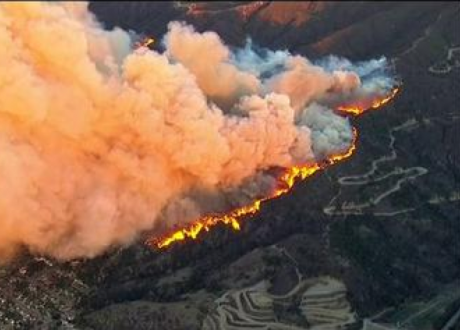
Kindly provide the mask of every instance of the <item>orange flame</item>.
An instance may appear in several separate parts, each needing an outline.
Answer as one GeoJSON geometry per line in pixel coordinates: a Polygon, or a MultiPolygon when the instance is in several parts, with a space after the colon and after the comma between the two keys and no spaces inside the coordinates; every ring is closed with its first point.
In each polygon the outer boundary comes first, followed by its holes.
{"type": "MultiPolygon", "coordinates": [[[[161,249],[169,246],[174,243],[188,239],[196,239],[198,235],[204,231],[208,231],[213,227],[220,223],[231,226],[236,231],[240,230],[240,221],[243,217],[255,214],[260,210],[261,204],[267,201],[278,197],[290,191],[297,180],[303,180],[311,176],[324,167],[331,165],[350,157],[356,149],[357,134],[357,130],[353,127],[353,139],[349,149],[342,153],[332,155],[322,164],[316,163],[293,167],[288,169],[280,176],[279,181],[281,187],[275,190],[270,196],[254,201],[252,204],[238,208],[224,214],[209,215],[199,219],[185,227],[170,233],[162,237],[151,239],[146,243],[161,249]]],[[[389,102],[398,92],[400,88],[394,88],[389,96],[380,99],[374,100],[368,109],[375,109],[389,102]]],[[[347,114],[358,115],[367,110],[359,107],[340,107],[337,109],[347,114]]]]}
{"type": "Polygon", "coordinates": [[[373,100],[370,106],[366,107],[359,105],[354,105],[340,106],[336,109],[338,110],[345,113],[356,116],[361,114],[366,111],[370,109],[376,109],[386,104],[394,98],[399,91],[400,89],[399,87],[395,87],[391,92],[389,95],[373,100]]]}
{"type": "Polygon", "coordinates": [[[142,47],[147,47],[151,45],[155,42],[155,39],[150,37],[148,37],[146,38],[140,42],[136,43],[136,44],[135,48],[138,49],[142,47]]]}

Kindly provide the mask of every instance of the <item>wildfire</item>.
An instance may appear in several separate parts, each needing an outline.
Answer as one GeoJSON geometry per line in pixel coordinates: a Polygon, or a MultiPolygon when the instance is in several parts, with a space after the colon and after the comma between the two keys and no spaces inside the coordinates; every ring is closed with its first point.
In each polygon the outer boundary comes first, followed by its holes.
{"type": "Polygon", "coordinates": [[[331,165],[352,155],[355,147],[357,136],[357,132],[354,128],[353,133],[353,140],[349,149],[344,153],[333,155],[327,160],[325,165],[321,165],[317,163],[289,168],[286,172],[281,175],[279,179],[279,183],[280,188],[276,189],[270,196],[254,201],[252,204],[238,208],[226,214],[209,215],[202,218],[191,224],[187,227],[176,231],[163,237],[152,240],[147,243],[154,245],[159,248],[165,248],[175,242],[184,240],[188,238],[195,239],[203,231],[209,231],[210,228],[220,223],[231,226],[235,230],[240,230],[240,225],[239,221],[242,217],[255,214],[259,211],[262,203],[268,200],[276,198],[288,192],[293,186],[298,179],[303,180],[317,172],[324,166],[331,165]]]}
{"type": "MultiPolygon", "coordinates": [[[[299,166],[295,166],[286,170],[278,179],[279,187],[270,196],[254,201],[252,204],[238,208],[224,214],[209,215],[199,219],[184,228],[177,230],[162,237],[150,240],[146,243],[161,249],[165,248],[176,242],[188,239],[196,239],[199,234],[204,231],[208,231],[213,227],[220,223],[230,226],[236,231],[240,230],[240,221],[243,217],[255,214],[260,210],[261,204],[267,201],[278,197],[290,191],[297,180],[303,180],[311,176],[324,167],[331,165],[350,157],[356,149],[357,130],[353,128],[353,140],[350,146],[345,152],[329,156],[329,158],[322,164],[316,163],[299,166]]],[[[339,107],[338,110],[350,115],[358,115],[369,109],[375,109],[382,106],[390,101],[398,93],[399,88],[395,87],[387,97],[374,100],[368,109],[354,106],[348,107],[339,107]]]]}
{"type": "Polygon", "coordinates": [[[384,105],[394,98],[399,91],[400,87],[395,87],[388,96],[383,97],[373,100],[370,106],[369,107],[365,107],[360,105],[354,105],[340,106],[336,109],[339,111],[356,116],[361,114],[366,111],[370,109],[376,109],[384,105]]]}

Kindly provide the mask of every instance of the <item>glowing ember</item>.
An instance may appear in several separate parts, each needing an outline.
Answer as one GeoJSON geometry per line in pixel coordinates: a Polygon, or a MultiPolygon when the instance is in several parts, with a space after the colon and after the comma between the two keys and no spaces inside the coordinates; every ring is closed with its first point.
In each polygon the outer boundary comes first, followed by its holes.
{"type": "Polygon", "coordinates": [[[364,107],[360,105],[353,105],[341,106],[337,108],[337,110],[349,114],[356,116],[361,114],[366,111],[370,109],[376,109],[384,105],[394,98],[399,91],[399,87],[397,87],[393,89],[389,95],[381,98],[378,98],[372,101],[371,105],[368,107],[364,107]]]}
{"type": "Polygon", "coordinates": [[[156,40],[150,37],[148,37],[146,38],[140,42],[136,43],[136,44],[135,48],[138,49],[142,47],[148,47],[154,43],[155,41],[156,40]]]}
{"type": "MultiPolygon", "coordinates": [[[[225,214],[209,215],[199,219],[188,226],[166,235],[162,237],[153,239],[146,243],[154,246],[158,248],[165,248],[176,242],[188,239],[196,239],[199,234],[203,231],[208,231],[214,226],[220,223],[231,226],[235,230],[240,230],[240,225],[239,221],[245,216],[252,215],[258,212],[263,202],[276,198],[290,191],[297,179],[304,180],[326,166],[334,164],[351,156],[356,149],[357,131],[353,128],[353,140],[349,149],[342,153],[338,154],[332,155],[322,164],[317,163],[300,166],[295,166],[286,170],[278,179],[280,188],[276,189],[270,196],[257,200],[249,205],[238,208],[225,214]]],[[[383,98],[374,100],[369,108],[365,109],[357,106],[343,107],[339,107],[338,110],[350,115],[358,115],[369,109],[375,109],[382,106],[390,101],[398,92],[400,88],[394,88],[388,96],[383,98]]]]}

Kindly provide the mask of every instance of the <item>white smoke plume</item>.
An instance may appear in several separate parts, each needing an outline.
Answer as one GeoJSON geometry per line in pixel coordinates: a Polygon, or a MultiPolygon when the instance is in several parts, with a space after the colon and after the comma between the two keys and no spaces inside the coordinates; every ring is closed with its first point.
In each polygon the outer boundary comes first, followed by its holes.
{"type": "MultiPolygon", "coordinates": [[[[286,52],[269,52],[259,55],[249,48],[233,53],[214,32],[198,33],[189,26],[173,21],[164,40],[167,51],[160,53],[146,49],[133,50],[131,34],[120,29],[105,31],[83,3],[0,2],[0,202],[0,262],[24,247],[34,253],[49,255],[62,260],[95,256],[114,246],[129,244],[143,231],[168,226],[198,214],[191,192],[198,190],[213,192],[237,188],[244,182],[272,167],[286,167],[320,158],[347,148],[351,142],[352,132],[348,120],[338,117],[327,106],[332,96],[373,94],[379,80],[390,78],[375,76],[371,88],[362,82],[360,69],[347,63],[342,70],[329,70],[332,65],[320,67],[299,56],[293,56],[286,52]],[[178,214],[171,205],[180,205],[178,214]]],[[[384,60],[373,63],[380,69],[388,64],[384,60]]]]}

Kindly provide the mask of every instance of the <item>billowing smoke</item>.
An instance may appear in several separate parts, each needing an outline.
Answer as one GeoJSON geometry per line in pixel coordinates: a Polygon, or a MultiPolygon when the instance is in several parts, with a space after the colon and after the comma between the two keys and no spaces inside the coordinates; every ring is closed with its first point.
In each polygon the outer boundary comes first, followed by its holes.
{"type": "Polygon", "coordinates": [[[384,59],[355,66],[344,60],[332,59],[319,66],[287,52],[254,51],[250,45],[233,53],[214,32],[198,33],[189,26],[173,21],[164,40],[166,52],[160,53],[143,48],[134,51],[131,34],[120,29],[105,31],[89,11],[86,3],[0,3],[0,204],[0,260],[12,255],[21,247],[61,259],[96,256],[110,247],[131,243],[143,231],[167,227],[201,214],[193,192],[218,196],[220,191],[234,191],[243,186],[250,190],[252,178],[257,182],[268,181],[262,174],[273,167],[285,167],[313,161],[347,148],[352,140],[352,130],[347,119],[338,116],[329,108],[337,99],[368,98],[373,94],[388,92],[390,79],[384,69],[388,65],[384,59]]]}

